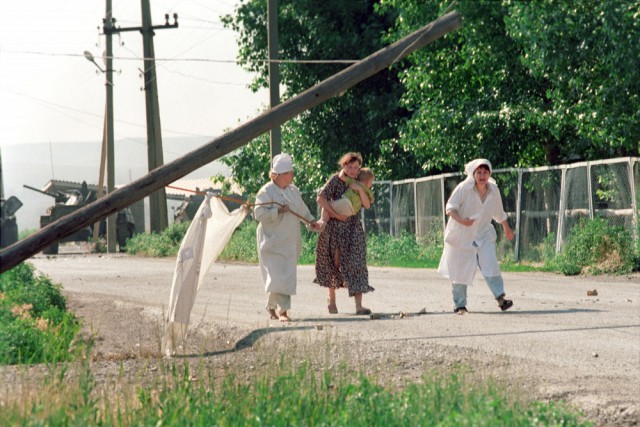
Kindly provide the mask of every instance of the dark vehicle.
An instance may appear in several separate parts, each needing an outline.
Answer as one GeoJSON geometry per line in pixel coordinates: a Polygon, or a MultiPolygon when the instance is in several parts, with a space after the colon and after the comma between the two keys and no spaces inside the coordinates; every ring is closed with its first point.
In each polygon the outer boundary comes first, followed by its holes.
{"type": "MultiPolygon", "coordinates": [[[[54,193],[43,191],[24,184],[24,187],[48,196],[55,199],[55,204],[47,209],[46,214],[40,216],[40,227],[43,228],[62,217],[72,213],[90,203],[96,200],[95,191],[88,191],[86,182],[83,182],[79,191],[73,190],[66,192],[62,192],[58,191],[54,193]]],[[[117,213],[116,220],[116,239],[121,252],[123,251],[126,244],[126,240],[132,237],[135,232],[135,225],[131,211],[127,208],[117,213]]],[[[67,236],[43,250],[43,254],[58,254],[59,243],[75,241],[90,241],[93,235],[93,226],[88,226],[68,236],[67,236]]],[[[100,224],[99,233],[100,238],[106,236],[106,221],[102,220],[100,224]]]]}
{"type": "Polygon", "coordinates": [[[22,205],[22,202],[13,195],[6,200],[4,199],[0,199],[0,248],[6,247],[14,243],[18,240],[18,229],[15,214],[22,205]]]}

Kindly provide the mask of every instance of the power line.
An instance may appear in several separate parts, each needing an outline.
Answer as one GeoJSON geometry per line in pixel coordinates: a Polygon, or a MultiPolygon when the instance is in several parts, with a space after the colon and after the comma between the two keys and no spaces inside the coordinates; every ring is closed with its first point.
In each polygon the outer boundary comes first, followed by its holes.
{"type": "MultiPolygon", "coordinates": [[[[230,60],[203,58],[157,58],[134,57],[113,56],[109,59],[128,60],[152,60],[164,62],[197,62],[220,63],[225,63],[240,64],[239,60],[230,60]]],[[[308,60],[286,59],[281,59],[269,61],[267,58],[263,60],[246,60],[241,62],[258,63],[264,63],[301,64],[351,64],[359,62],[360,60],[341,59],[337,60],[308,60]]],[[[48,56],[75,57],[84,57],[84,54],[66,53],[57,53],[37,51],[26,51],[4,50],[0,50],[0,53],[22,54],[48,56]]]]}

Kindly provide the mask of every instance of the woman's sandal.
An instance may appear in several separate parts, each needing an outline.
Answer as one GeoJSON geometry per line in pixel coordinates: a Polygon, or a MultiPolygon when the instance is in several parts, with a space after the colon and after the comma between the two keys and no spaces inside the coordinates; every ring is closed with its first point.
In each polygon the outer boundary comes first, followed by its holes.
{"type": "Polygon", "coordinates": [[[463,315],[469,312],[465,306],[461,307],[456,307],[453,312],[459,315],[463,315]]]}
{"type": "Polygon", "coordinates": [[[338,312],[338,310],[336,304],[329,304],[328,307],[328,312],[331,314],[337,314],[338,312]]]}

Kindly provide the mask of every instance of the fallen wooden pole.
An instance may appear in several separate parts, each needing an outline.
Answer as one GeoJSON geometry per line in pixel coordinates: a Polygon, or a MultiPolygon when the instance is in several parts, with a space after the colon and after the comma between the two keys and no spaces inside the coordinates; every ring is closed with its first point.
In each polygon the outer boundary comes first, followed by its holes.
{"type": "Polygon", "coordinates": [[[231,152],[271,129],[281,125],[302,112],[340,94],[360,82],[386,68],[408,55],[461,26],[461,17],[456,11],[452,11],[400,40],[380,50],[250,121],[227,133],[207,143],[201,147],[171,162],[158,167],[145,176],[66,216],[61,218],[29,236],[0,251],[0,273],[5,272],[55,242],[75,232],[127,207],[193,171],[231,152]]]}

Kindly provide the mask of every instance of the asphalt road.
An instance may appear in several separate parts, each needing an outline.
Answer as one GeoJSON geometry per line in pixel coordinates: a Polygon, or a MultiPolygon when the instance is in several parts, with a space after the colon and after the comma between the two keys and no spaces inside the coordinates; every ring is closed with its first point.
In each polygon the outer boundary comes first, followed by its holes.
{"type": "MultiPolygon", "coordinates": [[[[640,407],[640,275],[623,276],[569,277],[544,273],[504,273],[507,297],[514,300],[514,307],[505,313],[500,311],[479,274],[469,291],[468,304],[469,314],[462,316],[453,315],[449,283],[431,269],[410,269],[369,267],[370,283],[377,290],[364,296],[364,304],[378,315],[378,319],[355,315],[354,303],[345,290],[338,290],[338,314],[330,315],[327,310],[327,291],[312,282],[315,276],[313,266],[298,266],[298,294],[293,298],[291,334],[330,328],[337,336],[401,346],[411,343],[431,344],[458,349],[468,349],[516,361],[521,366],[529,366],[565,377],[565,382],[590,382],[596,396],[599,388],[610,388],[609,394],[615,394],[621,384],[622,410],[640,407]],[[597,296],[587,296],[591,290],[597,290],[597,296]]],[[[54,281],[62,284],[66,292],[113,299],[161,314],[167,306],[175,264],[175,259],[155,259],[116,255],[63,255],[48,258],[40,255],[28,260],[54,281]]],[[[264,308],[266,300],[258,265],[214,264],[198,294],[192,314],[192,322],[220,323],[240,326],[249,330],[277,326],[270,321],[264,308]]],[[[616,396],[608,396],[606,402],[610,402],[616,396]]],[[[589,385],[577,384],[578,389],[589,385]]]]}

